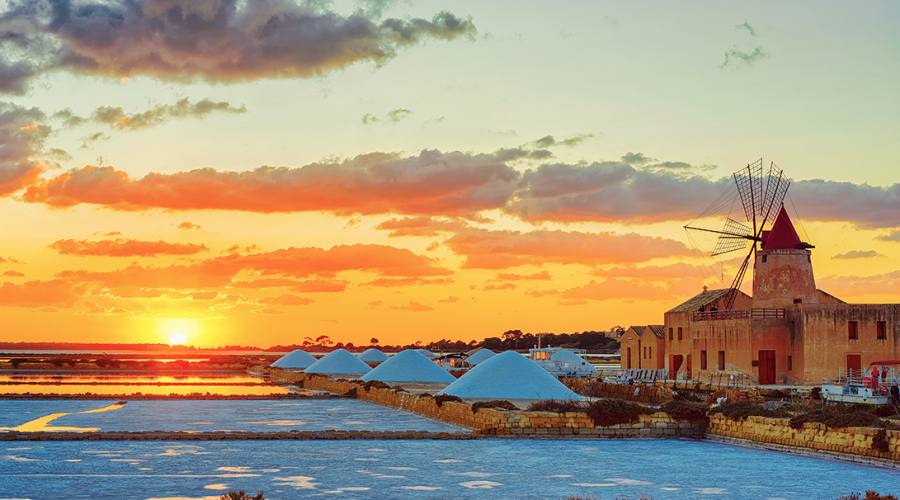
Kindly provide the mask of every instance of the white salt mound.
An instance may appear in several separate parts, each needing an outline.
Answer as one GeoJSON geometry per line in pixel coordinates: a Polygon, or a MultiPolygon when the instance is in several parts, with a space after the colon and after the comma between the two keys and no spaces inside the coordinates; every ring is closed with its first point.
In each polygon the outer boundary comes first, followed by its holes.
{"type": "Polygon", "coordinates": [[[316,358],[301,349],[296,349],[276,360],[271,366],[284,369],[305,369],[316,362],[316,358]]]}
{"type": "Polygon", "coordinates": [[[467,358],[468,363],[473,366],[475,366],[484,361],[496,355],[496,353],[489,349],[484,348],[480,349],[467,358]]]}
{"type": "Polygon", "coordinates": [[[457,380],[452,375],[416,350],[404,350],[385,361],[362,377],[361,381],[380,381],[388,383],[436,383],[450,384],[457,380]]]}
{"type": "Polygon", "coordinates": [[[380,363],[386,361],[389,357],[383,352],[378,349],[374,348],[370,348],[356,356],[362,361],[368,363],[380,363]]]}
{"type": "Polygon", "coordinates": [[[581,396],[572,391],[560,382],[556,378],[535,362],[513,351],[507,351],[489,358],[478,364],[455,382],[438,393],[452,395],[465,399],[536,400],[582,400],[581,396]]]}
{"type": "Polygon", "coordinates": [[[369,371],[370,367],[351,353],[344,349],[338,349],[331,352],[314,363],[305,369],[305,373],[312,373],[328,375],[361,375],[369,371]]]}

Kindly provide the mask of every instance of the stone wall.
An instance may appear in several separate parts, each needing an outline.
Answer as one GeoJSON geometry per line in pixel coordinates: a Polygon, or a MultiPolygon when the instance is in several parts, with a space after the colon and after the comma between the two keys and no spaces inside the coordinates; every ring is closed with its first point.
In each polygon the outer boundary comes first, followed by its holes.
{"type": "Polygon", "coordinates": [[[366,390],[360,382],[312,376],[272,369],[270,376],[274,382],[295,383],[307,389],[323,390],[339,394],[345,394],[355,389],[357,398],[378,404],[403,410],[471,429],[478,433],[491,435],[568,436],[623,438],[670,438],[679,437],[702,438],[704,430],[701,424],[675,420],[661,412],[641,416],[638,422],[597,428],[586,412],[567,412],[563,413],[526,411],[518,410],[509,411],[483,408],[474,413],[470,403],[447,401],[439,406],[435,398],[391,389],[373,387],[366,390]]]}
{"type": "Polygon", "coordinates": [[[842,429],[831,429],[820,423],[805,423],[802,429],[794,429],[789,424],[789,419],[751,416],[743,420],[733,420],[721,414],[710,415],[710,420],[707,433],[713,436],[719,436],[795,448],[804,448],[831,454],[853,455],[883,460],[900,461],[900,431],[890,430],[885,433],[889,444],[889,452],[884,452],[872,449],[872,440],[878,429],[854,427],[842,429]]]}

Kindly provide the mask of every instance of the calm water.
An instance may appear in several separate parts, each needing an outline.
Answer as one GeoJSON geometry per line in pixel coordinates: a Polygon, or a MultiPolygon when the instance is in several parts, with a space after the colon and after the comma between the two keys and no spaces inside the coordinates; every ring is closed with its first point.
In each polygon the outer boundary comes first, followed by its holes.
{"type": "Polygon", "coordinates": [[[0,400],[0,428],[14,428],[34,419],[57,413],[69,413],[52,421],[49,425],[108,431],[251,431],[262,432],[300,430],[312,431],[331,430],[411,431],[464,432],[463,429],[409,413],[358,400],[346,399],[325,400],[143,400],[131,401],[117,409],[96,413],[77,413],[108,406],[115,401],[26,400],[0,400]]]}
{"type": "Polygon", "coordinates": [[[0,375],[0,383],[18,383],[22,382],[39,383],[141,383],[164,384],[168,383],[185,384],[218,384],[223,383],[230,384],[235,383],[264,384],[265,380],[259,377],[247,375],[190,375],[182,376],[135,374],[72,374],[68,373],[44,374],[25,374],[6,375],[0,375]]]}
{"type": "Polygon", "coordinates": [[[121,395],[126,394],[188,395],[193,393],[227,395],[244,395],[251,396],[287,394],[291,391],[285,387],[273,385],[152,385],[126,384],[32,384],[13,384],[0,384],[0,394],[63,394],[67,395],[76,394],[121,395]]]}
{"type": "Polygon", "coordinates": [[[40,499],[71,498],[101,498],[202,497],[216,495],[223,489],[265,490],[267,498],[278,499],[339,494],[349,498],[561,498],[570,495],[605,499],[624,494],[632,499],[644,494],[657,499],[732,498],[834,499],[840,495],[869,488],[892,493],[900,492],[900,474],[894,471],[705,442],[648,440],[592,441],[509,440],[449,441],[332,441],[138,442],[23,442],[0,445],[0,491],[4,496],[40,499]]]}

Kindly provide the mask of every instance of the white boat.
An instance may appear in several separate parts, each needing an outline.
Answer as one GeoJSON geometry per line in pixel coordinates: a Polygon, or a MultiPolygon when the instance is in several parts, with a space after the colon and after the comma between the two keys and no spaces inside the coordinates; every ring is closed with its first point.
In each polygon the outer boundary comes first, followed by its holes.
{"type": "Polygon", "coordinates": [[[893,400],[900,403],[900,360],[886,360],[884,361],[874,361],[866,370],[855,370],[849,369],[840,373],[834,380],[824,382],[821,387],[822,398],[827,401],[851,403],[881,405],[887,404],[893,400]]]}

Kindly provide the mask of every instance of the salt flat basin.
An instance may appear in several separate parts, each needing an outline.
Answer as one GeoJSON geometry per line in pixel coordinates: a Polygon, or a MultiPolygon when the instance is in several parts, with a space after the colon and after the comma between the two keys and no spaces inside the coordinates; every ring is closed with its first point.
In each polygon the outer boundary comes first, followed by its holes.
{"type": "Polygon", "coordinates": [[[23,382],[36,383],[126,383],[130,384],[144,382],[150,384],[164,384],[168,383],[201,385],[206,384],[265,384],[264,378],[247,375],[234,375],[230,374],[214,375],[188,375],[184,376],[147,374],[81,374],[59,373],[46,373],[34,374],[23,372],[17,374],[7,375],[0,375],[0,383],[19,383],[23,382]]]}
{"type": "Polygon", "coordinates": [[[874,489],[886,494],[900,491],[900,473],[892,470],[700,441],[648,440],[561,440],[391,441],[353,441],[122,442],[5,442],[0,449],[0,489],[4,497],[56,499],[63,490],[66,498],[197,498],[221,494],[222,489],[264,490],[267,498],[280,499],[339,493],[346,498],[534,498],[562,499],[567,496],[610,498],[620,495],[636,499],[642,494],[658,499],[728,498],[739,499],[783,498],[794,499],[834,499],[849,492],[874,489]]]}
{"type": "Polygon", "coordinates": [[[174,394],[178,395],[203,394],[209,393],[218,395],[235,396],[259,396],[285,394],[292,392],[285,387],[276,385],[161,385],[117,384],[34,384],[30,383],[24,384],[11,383],[0,385],[0,398],[4,394],[49,394],[76,395],[89,393],[103,395],[117,395],[144,394],[165,395],[174,394]]]}
{"type": "Polygon", "coordinates": [[[404,431],[464,432],[464,429],[406,412],[353,399],[314,400],[274,400],[134,400],[113,411],[94,413],[75,413],[107,406],[115,401],[53,400],[0,400],[0,428],[11,428],[50,414],[70,413],[53,421],[52,425],[86,429],[108,431],[244,431],[265,432],[341,430],[404,431]]]}

